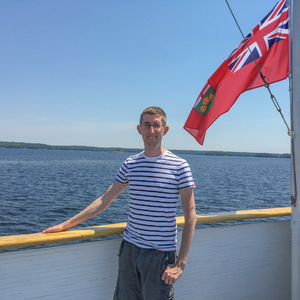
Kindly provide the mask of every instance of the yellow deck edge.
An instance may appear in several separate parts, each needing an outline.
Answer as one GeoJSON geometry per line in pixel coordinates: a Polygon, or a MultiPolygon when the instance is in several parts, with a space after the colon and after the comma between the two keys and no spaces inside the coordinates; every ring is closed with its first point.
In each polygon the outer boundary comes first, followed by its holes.
{"type": "MultiPolygon", "coordinates": [[[[125,229],[126,223],[117,223],[115,224],[103,225],[65,231],[58,233],[47,233],[49,234],[38,233],[22,235],[4,236],[0,236],[0,249],[5,249],[32,246],[65,242],[93,238],[122,234],[125,229]]],[[[262,209],[252,210],[247,210],[230,212],[204,215],[197,215],[197,224],[205,224],[232,221],[251,219],[276,217],[289,216],[291,215],[291,207],[283,207],[281,208],[262,209]]],[[[176,217],[178,227],[184,226],[184,217],[176,217]]]]}

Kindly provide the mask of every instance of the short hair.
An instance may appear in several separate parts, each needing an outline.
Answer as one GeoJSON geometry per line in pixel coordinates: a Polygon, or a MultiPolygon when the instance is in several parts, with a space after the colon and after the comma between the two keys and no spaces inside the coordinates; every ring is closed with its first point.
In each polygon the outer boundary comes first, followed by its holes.
{"type": "Polygon", "coordinates": [[[152,115],[157,114],[162,116],[162,125],[164,125],[165,126],[167,122],[167,118],[166,114],[160,107],[152,106],[153,107],[149,107],[145,109],[144,109],[140,117],[140,125],[142,124],[144,115],[146,114],[150,114],[152,115]]]}

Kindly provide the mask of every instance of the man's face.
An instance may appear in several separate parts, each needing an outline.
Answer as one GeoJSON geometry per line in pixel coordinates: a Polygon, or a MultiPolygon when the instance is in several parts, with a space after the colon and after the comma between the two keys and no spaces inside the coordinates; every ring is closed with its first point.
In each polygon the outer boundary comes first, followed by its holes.
{"type": "Polygon", "coordinates": [[[167,132],[169,128],[168,126],[163,126],[162,120],[162,116],[158,114],[145,114],[143,117],[143,123],[137,126],[138,131],[142,136],[144,143],[145,147],[160,147],[162,138],[167,132]]]}

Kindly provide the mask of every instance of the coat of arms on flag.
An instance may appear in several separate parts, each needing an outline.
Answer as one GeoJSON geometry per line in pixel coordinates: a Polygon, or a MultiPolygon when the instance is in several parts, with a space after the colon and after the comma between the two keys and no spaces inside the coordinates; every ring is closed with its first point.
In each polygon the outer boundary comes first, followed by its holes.
{"type": "Polygon", "coordinates": [[[198,113],[203,114],[207,114],[211,108],[213,104],[215,96],[215,91],[208,82],[206,86],[203,90],[198,97],[194,106],[198,113]]]}

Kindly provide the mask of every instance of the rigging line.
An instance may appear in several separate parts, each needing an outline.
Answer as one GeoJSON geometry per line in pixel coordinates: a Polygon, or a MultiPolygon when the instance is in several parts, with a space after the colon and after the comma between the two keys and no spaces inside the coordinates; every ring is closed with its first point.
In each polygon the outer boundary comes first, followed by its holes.
{"type": "MultiPolygon", "coordinates": [[[[291,169],[292,167],[291,171],[293,175],[292,177],[293,179],[293,183],[291,195],[291,206],[296,207],[298,191],[297,182],[297,177],[295,165],[295,143],[294,139],[291,139],[291,162],[292,160],[291,169]]],[[[293,112],[294,110],[293,93],[290,91],[293,90],[294,82],[292,77],[290,73],[289,77],[290,79],[289,86],[291,102],[291,111],[293,112]]],[[[295,115],[291,114],[291,124],[294,124],[294,116],[295,115]]]]}
{"type": "Polygon", "coordinates": [[[261,70],[257,63],[255,58],[248,44],[248,42],[244,35],[234,14],[227,0],[225,0],[226,3],[237,26],[250,53],[257,68],[264,83],[264,86],[268,89],[270,96],[271,99],[276,109],[280,114],[287,128],[288,132],[287,134],[292,138],[294,137],[294,133],[293,132],[289,127],[282,113],[281,108],[276,98],[272,93],[269,86],[270,85],[266,80],[264,75],[263,75],[261,70]]]}

